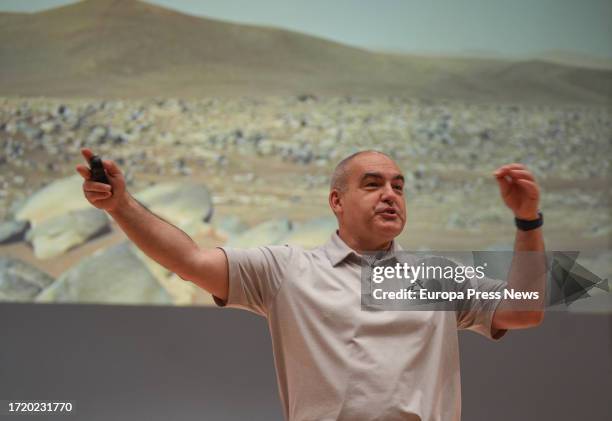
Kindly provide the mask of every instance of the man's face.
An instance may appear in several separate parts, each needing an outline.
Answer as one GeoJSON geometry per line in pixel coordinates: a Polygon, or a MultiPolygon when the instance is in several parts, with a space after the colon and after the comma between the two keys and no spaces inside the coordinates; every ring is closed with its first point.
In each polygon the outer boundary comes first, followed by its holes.
{"type": "Polygon", "coordinates": [[[338,195],[339,206],[336,213],[339,219],[339,226],[356,238],[361,239],[371,244],[383,243],[391,240],[402,232],[406,219],[406,208],[404,194],[404,179],[397,165],[385,155],[373,153],[364,153],[353,158],[348,165],[347,189],[338,195]]]}

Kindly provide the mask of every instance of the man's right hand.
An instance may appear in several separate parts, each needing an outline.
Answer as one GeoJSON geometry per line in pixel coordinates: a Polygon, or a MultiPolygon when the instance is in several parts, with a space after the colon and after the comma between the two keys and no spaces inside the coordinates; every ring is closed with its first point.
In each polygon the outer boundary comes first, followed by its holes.
{"type": "MultiPolygon", "coordinates": [[[[102,160],[103,165],[108,179],[111,184],[110,186],[106,184],[97,182],[90,180],[91,174],[89,167],[82,164],[77,165],[76,169],[79,174],[84,178],[83,187],[84,194],[86,198],[94,207],[107,211],[114,211],[126,201],[128,194],[126,190],[126,185],[124,177],[121,171],[113,161],[107,160],[102,160]]],[[[88,163],[94,154],[89,148],[82,148],[81,153],[88,163]]]]}
{"type": "MultiPolygon", "coordinates": [[[[229,292],[229,267],[225,252],[218,248],[202,249],[183,231],[149,211],[132,198],[127,191],[123,174],[112,160],[103,160],[102,162],[111,186],[90,180],[91,174],[88,167],[81,164],[75,168],[84,179],[83,188],[85,196],[90,203],[97,208],[108,211],[118,225],[132,242],[149,257],[184,280],[191,282],[226,302],[229,292]]],[[[94,154],[89,148],[83,148],[81,152],[88,163],[94,154]]]]}

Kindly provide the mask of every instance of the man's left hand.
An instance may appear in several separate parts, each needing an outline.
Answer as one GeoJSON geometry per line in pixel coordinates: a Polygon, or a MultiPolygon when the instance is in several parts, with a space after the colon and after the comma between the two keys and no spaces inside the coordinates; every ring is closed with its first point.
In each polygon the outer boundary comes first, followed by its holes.
{"type": "Polygon", "coordinates": [[[513,212],[516,218],[527,220],[534,220],[538,218],[539,200],[539,188],[532,173],[523,165],[517,163],[501,166],[493,173],[499,185],[501,195],[505,203],[513,212]]]}

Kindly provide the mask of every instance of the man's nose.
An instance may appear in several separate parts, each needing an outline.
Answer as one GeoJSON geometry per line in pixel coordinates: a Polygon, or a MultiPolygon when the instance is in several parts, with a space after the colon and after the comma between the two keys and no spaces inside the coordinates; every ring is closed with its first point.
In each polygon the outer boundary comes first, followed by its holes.
{"type": "Polygon", "coordinates": [[[389,183],[387,183],[383,189],[382,191],[382,195],[381,200],[389,204],[393,204],[397,198],[397,193],[393,188],[393,186],[389,183]]]}

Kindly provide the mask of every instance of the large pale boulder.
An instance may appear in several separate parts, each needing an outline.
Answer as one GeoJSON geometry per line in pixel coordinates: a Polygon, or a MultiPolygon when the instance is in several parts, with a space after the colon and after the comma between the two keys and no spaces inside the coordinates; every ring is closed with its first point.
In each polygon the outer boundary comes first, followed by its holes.
{"type": "Polygon", "coordinates": [[[138,257],[143,264],[147,269],[155,278],[158,283],[163,286],[170,296],[174,304],[183,306],[187,305],[202,304],[210,304],[214,305],[214,301],[208,292],[204,290],[189,280],[182,279],[181,277],[165,268],[149,257],[131,242],[129,246],[133,254],[138,257]]]}
{"type": "Polygon", "coordinates": [[[31,225],[35,226],[43,221],[66,213],[73,210],[85,209],[91,207],[91,204],[85,199],[82,188],[83,178],[78,175],[59,179],[53,182],[34,193],[21,204],[19,208],[15,210],[15,220],[30,221],[31,225]]]}
{"type": "Polygon", "coordinates": [[[15,301],[26,302],[30,301],[55,280],[52,277],[32,266],[20,260],[4,256],[0,256],[0,301],[15,301]]]}
{"type": "Polygon", "coordinates": [[[43,221],[26,233],[26,240],[32,244],[35,256],[40,259],[48,259],[59,255],[72,248],[85,242],[91,238],[100,234],[110,231],[109,219],[105,212],[95,208],[72,211],[43,221]]]}
{"type": "Polygon", "coordinates": [[[215,218],[213,224],[216,234],[225,240],[239,235],[248,229],[248,226],[236,216],[224,216],[220,218],[215,218]]]}
{"type": "Polygon", "coordinates": [[[91,256],[80,261],[77,265],[60,275],[58,279],[35,298],[35,302],[68,302],[91,303],[132,304],[168,304],[172,302],[171,297],[150,272],[142,262],[132,251],[128,242],[125,242],[95,253],[91,256]]]}
{"type": "Polygon", "coordinates": [[[208,223],[212,216],[213,210],[212,199],[209,191],[205,185],[186,181],[157,184],[137,193],[133,196],[153,212],[181,229],[192,237],[210,230],[208,223]]]}
{"type": "Polygon", "coordinates": [[[271,220],[257,225],[245,231],[241,234],[229,239],[227,246],[239,248],[244,248],[280,244],[280,241],[288,235],[292,228],[292,222],[285,218],[275,220],[271,220]]]}
{"type": "Polygon", "coordinates": [[[285,237],[281,241],[282,244],[287,244],[300,246],[304,248],[315,248],[327,242],[338,227],[337,221],[335,217],[319,217],[300,224],[296,224],[293,230],[285,237]]]}

